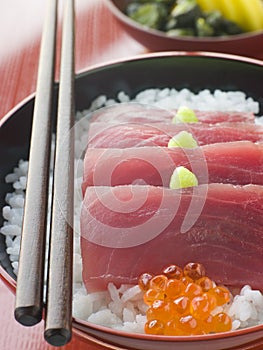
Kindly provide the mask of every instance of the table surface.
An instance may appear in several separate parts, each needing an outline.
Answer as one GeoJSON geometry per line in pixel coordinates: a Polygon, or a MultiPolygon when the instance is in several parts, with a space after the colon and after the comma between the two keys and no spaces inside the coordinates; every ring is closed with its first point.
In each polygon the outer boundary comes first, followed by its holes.
{"type": "MultiPolygon", "coordinates": [[[[0,75],[1,79],[0,90],[0,119],[9,111],[26,97],[35,91],[42,26],[45,12],[46,0],[12,0],[7,2],[2,1],[0,5],[0,75]]],[[[109,11],[102,0],[76,0],[76,73],[95,64],[145,53],[146,49],[126,34],[122,30],[109,11]]],[[[22,350],[33,350],[56,349],[46,344],[43,338],[43,322],[34,327],[24,328],[15,321],[13,315],[15,297],[0,279],[0,350],[12,350],[18,348],[22,350]]],[[[73,336],[72,343],[60,349],[92,349],[86,345],[73,336]]],[[[59,8],[60,20],[61,22],[61,8],[59,8]]],[[[58,80],[58,72],[55,76],[58,80]]]]}

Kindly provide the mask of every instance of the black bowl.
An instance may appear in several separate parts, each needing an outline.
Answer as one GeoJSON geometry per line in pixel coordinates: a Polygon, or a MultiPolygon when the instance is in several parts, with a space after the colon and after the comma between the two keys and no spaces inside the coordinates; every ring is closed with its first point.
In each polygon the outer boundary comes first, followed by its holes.
{"type": "MultiPolygon", "coordinates": [[[[242,90],[249,96],[258,101],[260,105],[260,114],[263,114],[263,96],[262,92],[263,72],[263,62],[242,57],[210,53],[189,53],[169,52],[157,54],[150,54],[93,68],[76,76],[76,107],[78,111],[89,107],[92,100],[102,93],[114,98],[121,89],[132,97],[142,89],[156,87],[160,88],[173,87],[177,89],[188,88],[195,92],[204,89],[221,89],[227,91],[242,90]]],[[[73,323],[73,331],[88,342],[93,342],[95,338],[100,339],[105,346],[110,343],[120,346],[127,346],[133,349],[188,349],[190,345],[195,349],[203,349],[203,341],[209,341],[210,350],[216,350],[240,345],[253,341],[258,344],[263,336],[263,325],[228,333],[227,337],[223,335],[215,335],[192,337],[184,337],[180,340],[169,337],[162,338],[165,342],[143,335],[135,335],[123,333],[98,326],[74,318],[73,323]]],[[[4,206],[5,194],[12,189],[4,182],[4,178],[7,173],[11,172],[21,158],[28,159],[32,118],[34,102],[34,94],[16,107],[1,121],[0,136],[0,208],[4,206]]],[[[4,237],[0,233],[0,276],[11,289],[15,290],[15,278],[13,274],[8,256],[5,251],[6,247],[4,237]]],[[[0,226],[4,220],[0,215],[0,226]]]]}

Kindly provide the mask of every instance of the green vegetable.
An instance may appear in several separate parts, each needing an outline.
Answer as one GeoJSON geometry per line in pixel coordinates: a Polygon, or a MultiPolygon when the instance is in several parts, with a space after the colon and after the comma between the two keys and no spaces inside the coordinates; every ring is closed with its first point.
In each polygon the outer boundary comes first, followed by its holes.
{"type": "Polygon", "coordinates": [[[194,24],[195,18],[200,16],[201,14],[201,10],[199,6],[197,4],[195,0],[183,0],[179,1],[179,0],[177,2],[171,11],[170,16],[174,19],[176,19],[176,26],[177,28],[184,27],[190,27],[194,24]]]}
{"type": "Polygon", "coordinates": [[[199,5],[197,0],[127,0],[128,4],[125,10],[126,14],[135,21],[144,26],[165,32],[166,32],[168,36],[195,36],[204,37],[228,35],[239,34],[243,32],[241,28],[235,23],[223,17],[219,11],[213,11],[207,12],[203,11],[199,5]]]}
{"type": "Polygon", "coordinates": [[[217,31],[221,30],[223,16],[222,15],[219,11],[213,11],[205,13],[205,17],[208,24],[210,25],[217,31]]]}
{"type": "Polygon", "coordinates": [[[155,3],[148,3],[144,4],[135,6],[131,9],[132,8],[128,8],[127,12],[129,13],[131,18],[144,26],[155,29],[160,29],[167,15],[167,11],[165,6],[161,4],[155,3]]]}
{"type": "Polygon", "coordinates": [[[201,17],[196,20],[196,26],[197,36],[202,37],[212,36],[214,35],[214,31],[213,27],[203,18],[201,17]]]}
{"type": "Polygon", "coordinates": [[[138,12],[138,10],[141,5],[136,2],[136,3],[131,2],[127,7],[126,9],[126,13],[131,19],[133,15],[137,10],[138,12]]]}
{"type": "Polygon", "coordinates": [[[182,166],[178,166],[174,171],[171,177],[169,187],[172,189],[177,189],[191,187],[196,186],[198,185],[198,181],[195,175],[196,174],[194,174],[186,168],[182,166]]]}
{"type": "Polygon", "coordinates": [[[226,35],[233,35],[240,34],[244,32],[237,24],[232,21],[228,20],[224,18],[222,20],[222,30],[225,34],[226,35]]]}
{"type": "Polygon", "coordinates": [[[212,11],[205,14],[206,23],[211,26],[214,30],[214,34],[215,36],[228,35],[239,34],[243,32],[243,31],[238,25],[231,21],[226,19],[222,15],[219,11],[212,11]]]}
{"type": "Polygon", "coordinates": [[[171,37],[176,36],[195,36],[195,31],[193,29],[189,28],[179,28],[175,29],[172,29],[167,31],[166,34],[171,37]]]}
{"type": "Polygon", "coordinates": [[[194,111],[191,109],[185,106],[181,106],[177,111],[177,112],[172,121],[172,123],[176,124],[177,123],[194,123],[198,122],[198,119],[194,111]]]}
{"type": "Polygon", "coordinates": [[[198,145],[196,141],[193,137],[192,134],[186,131],[181,131],[176,135],[172,137],[168,143],[168,148],[176,147],[187,148],[194,148],[198,147],[198,145]]]}
{"type": "Polygon", "coordinates": [[[169,6],[173,5],[176,1],[177,0],[149,0],[151,1],[147,0],[136,0],[132,2],[136,2],[138,4],[154,3],[159,4],[157,3],[162,4],[163,4],[167,6],[169,6]]]}

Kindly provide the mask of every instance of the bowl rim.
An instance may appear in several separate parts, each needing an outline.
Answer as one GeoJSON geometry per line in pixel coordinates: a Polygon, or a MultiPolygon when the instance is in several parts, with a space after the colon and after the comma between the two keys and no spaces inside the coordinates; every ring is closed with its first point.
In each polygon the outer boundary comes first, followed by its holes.
{"type": "Polygon", "coordinates": [[[10,110],[0,119],[0,128],[4,125],[7,120],[21,108],[29,102],[35,97],[36,93],[35,91],[24,98],[19,102],[10,110]]]}
{"type": "Polygon", "coordinates": [[[234,54],[228,53],[224,53],[205,50],[195,50],[191,51],[185,50],[181,51],[173,50],[168,51],[152,52],[148,52],[126,57],[118,59],[113,59],[103,63],[99,63],[91,65],[80,70],[76,75],[76,79],[83,75],[87,74],[91,71],[98,69],[103,69],[110,66],[114,65],[127,63],[133,61],[138,61],[147,59],[177,57],[181,56],[186,57],[196,57],[216,59],[221,59],[235,62],[236,61],[245,63],[255,65],[263,66],[263,60],[256,58],[234,54]]]}
{"type": "Polygon", "coordinates": [[[209,43],[213,42],[218,43],[222,43],[226,42],[230,43],[234,41],[240,41],[246,39],[259,37],[263,36],[263,30],[258,30],[237,34],[227,36],[211,37],[206,37],[184,36],[178,36],[174,37],[172,36],[168,36],[165,32],[155,29],[147,27],[133,20],[124,13],[119,8],[114,1],[110,0],[105,0],[108,6],[111,11],[119,20],[123,22],[130,27],[146,33],[150,35],[156,36],[162,39],[181,42],[188,42],[190,43],[194,41],[198,43],[209,43]]]}
{"type": "MultiPolygon", "coordinates": [[[[72,317],[73,326],[76,324],[82,326],[81,329],[91,329],[125,338],[137,339],[144,340],[154,341],[177,342],[187,342],[208,341],[212,341],[217,339],[232,338],[239,337],[240,335],[244,335],[263,331],[263,323],[258,325],[226,332],[211,334],[207,334],[188,336],[172,336],[158,335],[154,335],[139,333],[132,333],[125,331],[111,328],[104,326],[99,325],[80,319],[76,317],[72,317]]],[[[75,328],[79,330],[79,326],[75,328]]]]}
{"type": "MultiPolygon", "coordinates": [[[[222,333],[188,336],[169,336],[132,333],[103,326],[91,323],[73,316],[72,321],[73,326],[78,331],[85,329],[89,329],[100,332],[132,339],[137,339],[153,341],[174,342],[186,342],[209,341],[226,338],[232,338],[252,333],[263,332],[263,323],[258,325],[222,333]]],[[[263,67],[263,61],[255,58],[223,53],[204,51],[168,51],[164,52],[159,52],[149,53],[113,60],[97,64],[83,68],[76,74],[75,79],[80,78],[85,75],[94,72],[99,69],[108,69],[118,65],[136,61],[139,61],[156,58],[183,57],[196,57],[227,60],[246,63],[263,67]]],[[[26,104],[33,100],[35,96],[35,91],[21,101],[8,112],[0,121],[0,128],[17,112],[26,104]]],[[[15,294],[16,282],[0,264],[0,279],[7,282],[7,285],[15,294]]]]}

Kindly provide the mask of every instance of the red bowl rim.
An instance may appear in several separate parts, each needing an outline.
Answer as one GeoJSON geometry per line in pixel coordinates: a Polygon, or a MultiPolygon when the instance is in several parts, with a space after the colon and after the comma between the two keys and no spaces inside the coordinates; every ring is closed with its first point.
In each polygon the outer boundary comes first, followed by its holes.
{"type": "Polygon", "coordinates": [[[171,51],[152,52],[148,52],[135,55],[119,59],[108,60],[107,62],[95,64],[89,66],[82,69],[77,72],[76,78],[93,70],[106,68],[105,67],[117,64],[121,64],[133,61],[149,59],[171,57],[180,57],[178,56],[187,57],[196,57],[218,59],[222,59],[232,61],[236,61],[243,62],[249,64],[261,66],[263,67],[263,60],[256,58],[249,57],[235,54],[215,52],[211,51],[183,51],[169,50],[171,51]]]}

